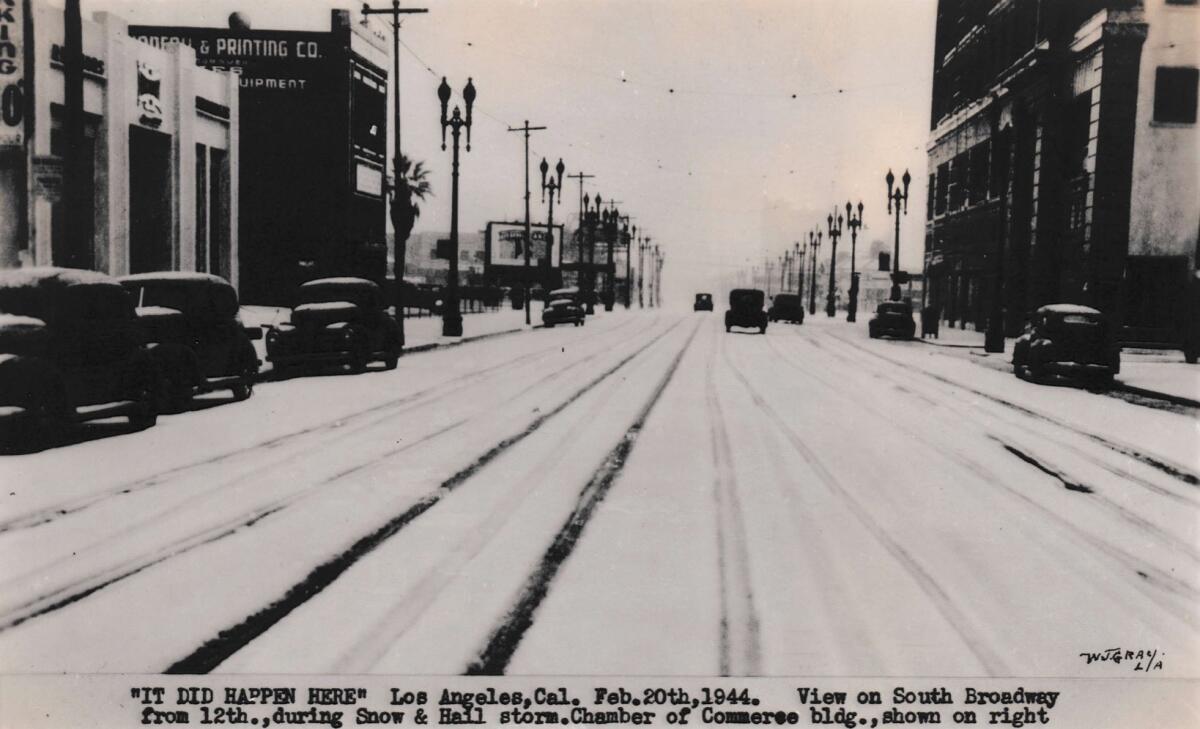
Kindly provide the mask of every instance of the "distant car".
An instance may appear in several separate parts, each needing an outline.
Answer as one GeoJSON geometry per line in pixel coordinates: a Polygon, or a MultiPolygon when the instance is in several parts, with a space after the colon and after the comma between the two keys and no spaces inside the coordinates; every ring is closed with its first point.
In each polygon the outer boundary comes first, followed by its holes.
{"type": "Polygon", "coordinates": [[[714,307],[711,294],[707,293],[696,293],[693,308],[694,311],[713,311],[714,307]]]}
{"type": "Polygon", "coordinates": [[[31,444],[41,436],[53,433],[69,423],[125,415],[136,428],[152,427],[158,417],[153,397],[156,389],[155,371],[130,297],[115,279],[97,272],[51,267],[36,267],[0,271],[0,444],[7,449],[31,444]]]}
{"type": "Polygon", "coordinates": [[[758,328],[764,335],[768,324],[768,315],[763,309],[765,296],[763,291],[755,289],[735,289],[730,292],[729,299],[729,308],[725,314],[725,327],[727,332],[731,331],[733,327],[750,328],[758,328]]]}
{"type": "Polygon", "coordinates": [[[798,294],[777,294],[774,298],[771,306],[768,310],[768,316],[771,321],[785,321],[802,325],[805,316],[803,300],[798,294]]]}
{"type": "Polygon", "coordinates": [[[159,358],[161,394],[160,410],[179,410],[197,392],[229,389],[235,400],[245,400],[251,396],[260,363],[251,340],[261,338],[263,332],[257,327],[245,327],[239,318],[239,305],[236,291],[224,278],[204,273],[178,272],[132,274],[118,279],[133,298],[154,354],[167,347],[172,351],[159,358]]]}
{"type": "Polygon", "coordinates": [[[1090,307],[1068,304],[1053,304],[1040,307],[1029,318],[1025,331],[1014,344],[1012,361],[1014,372],[1018,377],[1040,379],[1047,375],[1075,375],[1107,381],[1120,372],[1120,349],[1113,340],[1110,323],[1103,313],[1090,307]]]}
{"type": "Polygon", "coordinates": [[[552,298],[542,312],[542,323],[547,328],[551,328],[558,324],[573,324],[577,326],[583,326],[587,317],[582,306],[574,300],[569,298],[552,298]]]}
{"type": "Polygon", "coordinates": [[[915,336],[916,324],[913,315],[911,303],[906,301],[885,301],[878,304],[875,314],[868,323],[869,338],[894,337],[892,338],[910,339],[915,336]]]}
{"type": "Polygon", "coordinates": [[[389,312],[381,288],[367,279],[343,277],[314,280],[300,286],[290,321],[278,326],[269,326],[266,339],[267,357],[279,375],[294,367],[317,364],[347,365],[355,372],[363,371],[371,361],[381,360],[389,370],[396,367],[402,348],[399,326],[389,312]]]}

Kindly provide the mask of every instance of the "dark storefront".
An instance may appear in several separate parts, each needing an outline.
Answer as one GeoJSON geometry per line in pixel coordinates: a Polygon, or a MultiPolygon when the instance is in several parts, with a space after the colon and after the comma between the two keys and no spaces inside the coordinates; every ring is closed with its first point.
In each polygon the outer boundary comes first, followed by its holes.
{"type": "MultiPolygon", "coordinates": [[[[240,76],[239,256],[241,297],[246,303],[288,305],[295,287],[303,281],[332,275],[356,275],[382,282],[386,273],[385,205],[383,184],[386,147],[386,73],[351,47],[363,47],[345,11],[334,11],[331,32],[311,32],[210,28],[129,26],[130,35],[157,46],[183,42],[195,49],[199,66],[228,70],[240,76]]],[[[219,254],[208,256],[213,271],[220,271],[221,261],[219,254]]]]}

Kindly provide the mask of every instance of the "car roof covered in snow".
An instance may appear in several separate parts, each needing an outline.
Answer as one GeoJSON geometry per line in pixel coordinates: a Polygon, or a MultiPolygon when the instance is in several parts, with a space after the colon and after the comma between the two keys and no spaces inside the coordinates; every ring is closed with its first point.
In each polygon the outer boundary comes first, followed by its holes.
{"type": "Polygon", "coordinates": [[[377,288],[377,284],[367,279],[352,277],[329,277],[331,278],[316,279],[300,284],[304,288],[311,288],[330,286],[330,287],[339,286],[373,288],[377,288]]]}
{"type": "Polygon", "coordinates": [[[45,323],[40,319],[33,317],[10,314],[0,314],[0,330],[12,331],[31,330],[39,330],[45,328],[45,323]]]}
{"type": "Polygon", "coordinates": [[[223,278],[210,273],[179,271],[162,271],[135,274],[119,277],[119,281],[123,282],[138,283],[163,282],[201,282],[217,285],[230,286],[229,282],[223,278]]]}
{"type": "Polygon", "coordinates": [[[96,271],[55,267],[30,267],[0,271],[0,312],[37,318],[53,326],[62,321],[84,319],[133,317],[132,300],[116,279],[96,271]]]}
{"type": "Polygon", "coordinates": [[[0,287],[9,288],[36,288],[82,284],[115,283],[114,279],[106,274],[89,270],[46,266],[48,267],[35,267],[19,268],[0,271],[0,287]]]}
{"type": "Polygon", "coordinates": [[[1076,314],[1096,316],[1103,315],[1099,310],[1086,306],[1074,304],[1051,304],[1040,307],[1037,311],[1042,314],[1076,314]]]}

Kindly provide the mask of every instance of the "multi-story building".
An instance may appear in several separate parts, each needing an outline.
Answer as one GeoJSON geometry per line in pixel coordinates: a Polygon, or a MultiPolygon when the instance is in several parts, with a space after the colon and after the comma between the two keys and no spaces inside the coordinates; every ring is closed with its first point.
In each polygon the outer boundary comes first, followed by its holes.
{"type": "Polygon", "coordinates": [[[938,0],[935,49],[926,230],[927,302],[952,324],[985,328],[996,288],[1001,293],[1006,333],[1015,335],[1028,311],[1047,302],[1074,302],[1096,306],[1124,325],[1124,341],[1179,341],[1191,330],[1200,214],[1196,124],[1200,18],[1196,0],[938,0]]]}
{"type": "Polygon", "coordinates": [[[227,70],[238,79],[240,88],[240,238],[242,299],[250,303],[289,304],[299,282],[331,275],[358,275],[383,283],[386,273],[385,191],[387,54],[385,41],[351,20],[349,10],[332,10],[330,31],[259,30],[233,21],[230,28],[129,26],[129,35],[159,48],[189,47],[202,67],[227,70]]]}
{"type": "Polygon", "coordinates": [[[236,78],[229,74],[198,68],[191,48],[158,49],[129,37],[123,20],[106,12],[69,22],[62,8],[39,2],[8,4],[0,15],[0,89],[4,101],[0,124],[0,267],[51,265],[93,269],[116,275],[161,270],[209,271],[237,282],[239,250],[237,205],[239,108],[236,78]],[[78,69],[68,68],[72,30],[81,50],[78,69]]]}

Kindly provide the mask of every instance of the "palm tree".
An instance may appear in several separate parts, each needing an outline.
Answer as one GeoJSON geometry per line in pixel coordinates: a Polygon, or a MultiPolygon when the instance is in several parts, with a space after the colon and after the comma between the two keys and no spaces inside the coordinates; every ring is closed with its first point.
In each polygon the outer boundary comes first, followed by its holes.
{"type": "Polygon", "coordinates": [[[390,210],[394,233],[394,263],[393,270],[395,282],[397,317],[403,328],[403,287],[406,252],[406,244],[420,212],[418,201],[423,201],[430,194],[432,189],[428,179],[428,171],[420,161],[414,162],[403,155],[398,155],[395,162],[396,166],[390,203],[390,210]]]}

